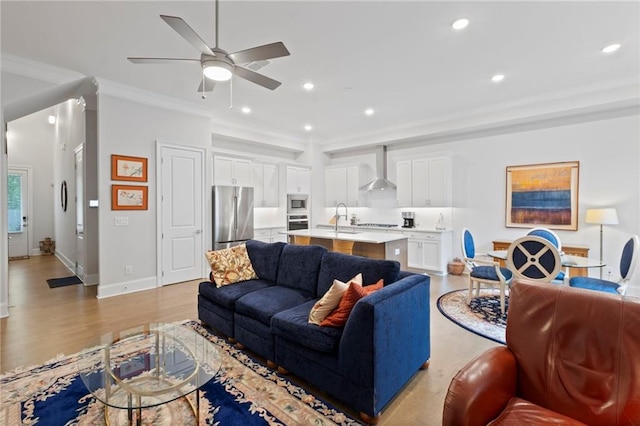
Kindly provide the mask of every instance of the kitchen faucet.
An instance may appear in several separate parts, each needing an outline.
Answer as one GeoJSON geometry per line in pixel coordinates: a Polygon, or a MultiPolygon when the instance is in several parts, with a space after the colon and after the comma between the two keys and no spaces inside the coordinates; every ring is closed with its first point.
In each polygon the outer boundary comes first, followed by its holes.
{"type": "Polygon", "coordinates": [[[337,204],[336,208],[335,219],[335,232],[337,235],[338,231],[338,226],[339,220],[341,216],[344,216],[345,220],[348,220],[348,213],[346,204],[341,202],[337,204]],[[345,214],[343,215],[339,215],[338,210],[340,206],[344,206],[345,214]]]}

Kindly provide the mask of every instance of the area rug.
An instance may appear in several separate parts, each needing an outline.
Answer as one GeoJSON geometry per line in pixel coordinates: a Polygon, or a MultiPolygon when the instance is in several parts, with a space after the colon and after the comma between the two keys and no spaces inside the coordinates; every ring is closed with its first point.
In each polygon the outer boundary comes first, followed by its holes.
{"type": "Polygon", "coordinates": [[[46,281],[50,288],[54,288],[72,285],[81,284],[82,280],[78,277],[74,275],[74,276],[65,277],[59,278],[47,279],[46,281]]]}
{"type": "Polygon", "coordinates": [[[480,296],[472,299],[470,304],[467,304],[468,289],[452,291],[442,295],[437,301],[437,306],[440,312],[447,318],[465,329],[478,335],[499,343],[505,344],[505,337],[508,302],[508,294],[505,298],[505,314],[501,315],[499,294],[496,291],[481,289],[480,296]]]}
{"type": "MultiPolygon", "coordinates": [[[[222,359],[222,365],[219,374],[201,389],[200,396],[200,425],[360,425],[357,421],[291,382],[286,378],[256,361],[246,353],[235,348],[194,321],[183,321],[186,325],[191,327],[218,346],[222,359]]],[[[60,425],[71,426],[104,424],[104,405],[89,394],[77,373],[77,361],[79,354],[68,356],[60,356],[42,365],[14,370],[0,376],[0,424],[15,425],[60,425]]],[[[143,425],[194,425],[196,420],[186,400],[182,399],[167,404],[143,410],[142,421],[143,425]]],[[[108,409],[110,425],[127,425],[127,410],[108,409]]]]}

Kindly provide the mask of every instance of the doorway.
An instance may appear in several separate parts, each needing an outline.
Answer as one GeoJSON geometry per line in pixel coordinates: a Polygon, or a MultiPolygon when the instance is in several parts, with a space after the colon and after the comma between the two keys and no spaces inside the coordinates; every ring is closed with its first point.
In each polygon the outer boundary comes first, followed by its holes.
{"type": "Polygon", "coordinates": [[[8,167],[7,186],[8,232],[8,254],[9,260],[29,258],[31,245],[30,240],[29,224],[30,212],[30,192],[31,171],[29,167],[8,167]]]}

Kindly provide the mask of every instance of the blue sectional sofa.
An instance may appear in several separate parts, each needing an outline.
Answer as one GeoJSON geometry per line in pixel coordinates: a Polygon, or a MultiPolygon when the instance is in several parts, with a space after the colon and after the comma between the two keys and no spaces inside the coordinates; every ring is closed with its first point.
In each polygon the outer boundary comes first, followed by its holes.
{"type": "Polygon", "coordinates": [[[377,422],[381,411],[419,369],[427,367],[430,356],[430,333],[429,276],[399,270],[399,262],[372,259],[331,252],[320,246],[303,246],[281,243],[267,243],[251,240],[245,245],[253,267],[259,278],[217,288],[211,281],[200,282],[198,298],[199,319],[206,325],[216,329],[266,359],[269,365],[294,374],[326,392],[360,413],[362,419],[369,423],[377,422]],[[309,312],[314,304],[330,287],[335,279],[345,282],[362,272],[364,284],[372,284],[384,278],[383,288],[359,300],[354,307],[344,328],[323,327],[308,323],[309,312]]]}

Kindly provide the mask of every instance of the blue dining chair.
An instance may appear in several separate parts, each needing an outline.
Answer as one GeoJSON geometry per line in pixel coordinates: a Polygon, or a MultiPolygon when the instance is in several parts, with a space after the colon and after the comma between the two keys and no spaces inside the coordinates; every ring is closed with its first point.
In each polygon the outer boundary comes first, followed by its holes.
{"type": "MultiPolygon", "coordinates": [[[[553,231],[547,228],[539,227],[535,227],[528,231],[527,235],[537,236],[545,239],[552,243],[556,247],[560,254],[562,261],[562,254],[563,256],[561,240],[558,235],[553,231]]],[[[552,282],[564,283],[566,277],[566,273],[561,270],[552,282]]]]}
{"type": "Polygon", "coordinates": [[[506,288],[510,282],[512,277],[512,273],[509,269],[500,267],[499,263],[488,259],[485,260],[476,258],[474,238],[468,228],[463,228],[461,237],[462,253],[466,266],[469,270],[469,278],[467,303],[470,303],[473,296],[473,290],[476,289],[476,297],[479,297],[481,284],[489,285],[493,288],[498,287],[500,291],[500,301],[501,313],[505,314],[505,296],[506,288]]]}
{"type": "Polygon", "coordinates": [[[570,279],[569,286],[574,287],[624,295],[627,289],[627,284],[631,277],[635,269],[640,245],[640,239],[637,235],[633,235],[626,243],[623,248],[619,267],[621,279],[617,282],[588,277],[574,277],[570,279]]]}
{"type": "Polygon", "coordinates": [[[546,239],[541,237],[531,235],[527,235],[517,239],[511,243],[507,252],[507,265],[513,272],[518,277],[541,282],[546,282],[551,283],[558,274],[562,266],[559,252],[553,243],[546,239]]]}

